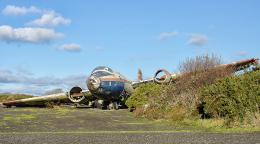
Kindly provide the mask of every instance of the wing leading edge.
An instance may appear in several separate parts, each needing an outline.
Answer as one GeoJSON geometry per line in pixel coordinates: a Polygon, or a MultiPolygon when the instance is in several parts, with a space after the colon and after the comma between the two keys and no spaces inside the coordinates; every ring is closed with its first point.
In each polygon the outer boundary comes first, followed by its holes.
{"type": "MultiPolygon", "coordinates": [[[[176,80],[185,74],[186,73],[173,74],[175,73],[170,73],[166,70],[165,69],[161,69],[157,70],[153,78],[148,79],[144,80],[142,78],[142,73],[140,69],[138,71],[138,81],[132,82],[133,89],[134,88],[135,88],[142,84],[155,82],[160,84],[167,83],[171,82],[176,80]],[[163,73],[164,74],[160,76],[161,73],[163,73]]],[[[257,58],[250,58],[252,59],[248,59],[234,62],[227,64],[218,65],[212,68],[212,69],[217,68],[231,68],[233,71],[234,72],[249,68],[249,67],[253,65],[256,66],[259,64],[259,59],[257,58]]]]}
{"type": "Polygon", "coordinates": [[[75,101],[71,101],[74,99],[79,100],[79,99],[81,100],[76,102],[78,102],[82,101],[84,99],[86,95],[90,95],[90,92],[87,90],[80,92],[80,96],[78,93],[74,93],[74,94],[69,92],[53,94],[51,95],[47,95],[35,97],[22,99],[18,100],[16,100],[5,102],[2,104],[8,107],[15,106],[19,107],[30,106],[47,106],[45,105],[49,102],[58,102],[71,103],[75,103],[75,101]],[[84,98],[82,98],[83,96],[84,98]],[[81,98],[78,98],[79,97],[81,98]]]}

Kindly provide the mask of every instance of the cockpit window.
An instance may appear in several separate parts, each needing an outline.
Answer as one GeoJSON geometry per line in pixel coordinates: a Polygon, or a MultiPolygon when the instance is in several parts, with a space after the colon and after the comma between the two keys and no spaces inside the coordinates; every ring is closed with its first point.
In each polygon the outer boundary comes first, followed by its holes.
{"type": "Polygon", "coordinates": [[[100,67],[96,67],[92,72],[93,73],[97,71],[109,71],[107,72],[113,73],[113,70],[111,68],[104,66],[98,66],[100,67]]]}
{"type": "Polygon", "coordinates": [[[97,71],[92,74],[98,77],[106,76],[111,75],[113,74],[107,71],[99,70],[101,71],[97,71]]]}
{"type": "Polygon", "coordinates": [[[111,75],[115,74],[114,73],[112,69],[108,67],[102,66],[100,66],[96,68],[92,71],[92,74],[98,77],[106,76],[111,75]]]}

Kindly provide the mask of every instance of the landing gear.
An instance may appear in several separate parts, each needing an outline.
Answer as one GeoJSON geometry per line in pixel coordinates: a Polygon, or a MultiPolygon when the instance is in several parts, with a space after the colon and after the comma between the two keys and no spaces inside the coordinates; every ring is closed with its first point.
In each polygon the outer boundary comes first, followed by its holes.
{"type": "Polygon", "coordinates": [[[108,101],[100,100],[95,100],[94,105],[93,107],[96,108],[101,109],[105,110],[103,109],[114,110],[118,110],[120,106],[118,102],[114,101],[115,102],[111,102],[109,103],[108,101]]]}
{"type": "Polygon", "coordinates": [[[111,110],[118,110],[119,108],[118,102],[112,102],[108,105],[108,109],[111,110]]]}
{"type": "Polygon", "coordinates": [[[95,100],[94,104],[94,108],[102,109],[106,109],[106,108],[105,104],[103,100],[95,100]]]}

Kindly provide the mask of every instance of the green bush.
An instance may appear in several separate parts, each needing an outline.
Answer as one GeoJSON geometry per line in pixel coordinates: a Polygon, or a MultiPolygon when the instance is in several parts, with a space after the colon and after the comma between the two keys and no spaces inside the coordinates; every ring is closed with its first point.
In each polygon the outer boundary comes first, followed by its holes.
{"type": "Polygon", "coordinates": [[[147,101],[153,101],[157,99],[156,97],[159,97],[163,90],[163,85],[153,84],[144,84],[135,89],[133,94],[127,99],[126,104],[129,108],[140,108],[144,106],[144,105],[150,103],[147,101]]]}
{"type": "Polygon", "coordinates": [[[203,104],[204,109],[204,113],[213,118],[224,117],[226,120],[226,124],[230,125],[235,122],[239,122],[241,123],[245,121],[245,119],[249,118],[259,111],[260,99],[260,71],[252,72],[237,76],[228,77],[220,80],[213,84],[203,88],[200,94],[200,99],[203,104]]]}
{"type": "Polygon", "coordinates": [[[140,116],[145,117],[151,119],[167,119],[175,121],[179,121],[185,118],[190,116],[196,109],[196,93],[193,92],[195,91],[190,92],[192,88],[188,87],[191,89],[189,90],[184,90],[180,92],[181,86],[176,86],[177,84],[179,85],[180,83],[172,83],[168,85],[160,85],[152,83],[153,84],[146,84],[142,85],[135,89],[134,93],[127,99],[126,104],[130,109],[135,109],[134,113],[136,116],[140,116]]]}

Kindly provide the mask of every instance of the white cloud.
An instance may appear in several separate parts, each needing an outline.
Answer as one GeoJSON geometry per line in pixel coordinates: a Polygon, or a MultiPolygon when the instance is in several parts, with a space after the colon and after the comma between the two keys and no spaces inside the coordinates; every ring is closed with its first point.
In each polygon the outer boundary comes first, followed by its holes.
{"type": "Polygon", "coordinates": [[[27,25],[42,26],[54,26],[63,25],[67,25],[71,23],[71,20],[67,18],[65,18],[60,14],[56,12],[53,10],[48,10],[40,9],[36,7],[33,6],[29,7],[22,7],[11,5],[7,5],[2,11],[3,14],[8,15],[25,15],[31,13],[37,13],[41,14],[41,17],[32,21],[28,22],[27,25]]]}
{"type": "Polygon", "coordinates": [[[6,92],[7,93],[23,93],[40,95],[45,93],[47,89],[48,90],[56,88],[60,88],[64,90],[68,90],[73,87],[75,86],[79,86],[83,88],[84,89],[86,89],[86,85],[85,82],[88,76],[84,75],[72,75],[60,78],[55,77],[51,76],[37,77],[33,76],[33,74],[29,75],[25,73],[19,71],[1,70],[0,68],[0,85],[1,83],[0,93],[6,92]]]}
{"type": "Polygon", "coordinates": [[[2,11],[3,14],[8,15],[24,15],[30,13],[41,13],[41,10],[33,6],[29,7],[22,7],[11,5],[7,5],[2,11]]]}
{"type": "Polygon", "coordinates": [[[54,11],[46,11],[48,12],[44,12],[42,16],[41,17],[41,18],[34,20],[28,23],[28,25],[43,26],[54,26],[63,25],[67,25],[71,23],[71,20],[66,18],[65,18],[59,14],[54,11]]]}
{"type": "Polygon", "coordinates": [[[80,45],[73,43],[69,44],[65,44],[59,47],[59,49],[66,51],[73,52],[80,52],[81,50],[81,49],[80,45]]]}
{"type": "Polygon", "coordinates": [[[63,34],[55,32],[53,29],[41,28],[24,27],[22,28],[13,28],[10,26],[6,25],[2,25],[1,27],[0,25],[0,40],[7,42],[16,42],[35,43],[42,43],[49,42],[56,39],[63,37],[63,34]]]}
{"type": "Polygon", "coordinates": [[[174,37],[180,34],[178,33],[180,32],[174,31],[172,32],[162,32],[159,36],[159,40],[165,40],[169,38],[174,37]]]}
{"type": "Polygon", "coordinates": [[[204,35],[200,34],[191,34],[189,40],[188,39],[188,44],[192,45],[201,46],[205,45],[208,41],[208,37],[204,35]]]}

